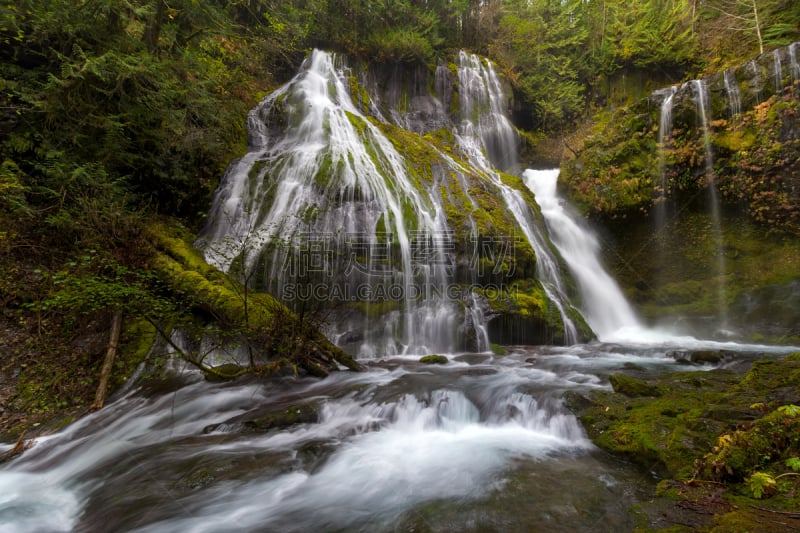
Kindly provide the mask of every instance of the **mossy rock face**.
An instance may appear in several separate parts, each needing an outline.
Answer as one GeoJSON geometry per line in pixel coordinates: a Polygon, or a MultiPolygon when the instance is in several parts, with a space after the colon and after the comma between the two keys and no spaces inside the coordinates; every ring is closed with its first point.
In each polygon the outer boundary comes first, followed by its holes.
{"type": "MultiPolygon", "coordinates": [[[[758,98],[750,87],[741,87],[742,105],[741,113],[732,115],[721,73],[704,79],[708,94],[705,128],[697,108],[697,88],[695,83],[686,83],[677,88],[672,98],[672,125],[669,136],[659,145],[659,124],[661,104],[671,92],[658,91],[624,108],[596,115],[594,131],[587,135],[576,158],[565,160],[562,165],[562,180],[569,196],[582,211],[597,219],[610,220],[642,218],[652,214],[655,205],[665,200],[677,202],[680,207],[707,191],[709,178],[708,168],[713,165],[713,179],[723,202],[738,209],[744,209],[751,219],[781,233],[800,235],[800,205],[796,200],[796,191],[800,183],[800,129],[797,118],[800,114],[800,93],[788,78],[785,87],[775,95],[770,83],[760,84],[758,98]],[[713,160],[709,162],[706,152],[706,138],[713,160]]],[[[745,80],[752,76],[752,65],[748,63],[734,69],[732,79],[745,80]]],[[[772,56],[768,54],[754,60],[753,64],[769,73],[772,56]]]]}
{"type": "Polygon", "coordinates": [[[425,364],[447,364],[449,361],[446,356],[439,355],[435,355],[431,354],[433,355],[428,355],[420,358],[419,362],[425,364]]]}
{"type": "MultiPolygon", "coordinates": [[[[720,436],[729,435],[725,441],[735,444],[725,463],[739,479],[767,456],[778,458],[797,450],[800,437],[791,437],[799,432],[782,430],[777,426],[786,427],[787,412],[777,411],[784,405],[800,405],[800,360],[794,355],[780,359],[755,361],[744,375],[727,370],[667,374],[646,379],[615,375],[610,378],[616,392],[598,391],[567,395],[567,405],[579,417],[592,440],[603,449],[625,456],[649,469],[654,469],[665,477],[676,479],[690,479],[697,473],[698,465],[713,469],[715,456],[709,456],[719,443],[720,436]],[[736,433],[737,428],[753,428],[750,432],[736,433]]],[[[791,424],[799,423],[792,418],[791,424]]]]}

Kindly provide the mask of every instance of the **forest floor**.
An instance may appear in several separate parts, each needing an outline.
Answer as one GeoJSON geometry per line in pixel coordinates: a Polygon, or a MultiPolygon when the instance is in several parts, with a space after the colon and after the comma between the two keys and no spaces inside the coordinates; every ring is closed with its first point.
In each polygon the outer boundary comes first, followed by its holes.
{"type": "Polygon", "coordinates": [[[0,442],[14,443],[24,431],[27,438],[53,431],[87,412],[95,393],[97,371],[107,337],[107,332],[95,331],[76,339],[58,338],[54,334],[38,335],[37,324],[27,322],[27,316],[6,312],[0,314],[0,442]]]}

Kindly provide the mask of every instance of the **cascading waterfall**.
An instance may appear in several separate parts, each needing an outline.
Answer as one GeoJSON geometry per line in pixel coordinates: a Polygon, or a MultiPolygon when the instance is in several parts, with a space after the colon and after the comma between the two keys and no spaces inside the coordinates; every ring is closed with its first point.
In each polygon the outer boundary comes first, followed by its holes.
{"type": "Polygon", "coordinates": [[[240,278],[259,278],[265,289],[285,299],[326,301],[326,305],[351,305],[355,296],[367,309],[395,304],[399,308],[387,313],[377,330],[365,320],[341,321],[339,336],[359,345],[357,353],[363,357],[381,353],[414,353],[453,349],[455,325],[463,313],[454,302],[431,296],[442,292],[448,278],[441,261],[446,257],[445,243],[449,231],[442,208],[435,200],[435,194],[407,171],[402,156],[352,102],[346,85],[330,54],[314,50],[295,79],[265,99],[248,117],[252,150],[229,169],[217,193],[208,224],[199,242],[209,262],[225,270],[240,269],[240,278]],[[414,261],[422,246],[427,261],[414,261]]]}
{"type": "Polygon", "coordinates": [[[659,197],[656,201],[655,206],[655,211],[656,231],[659,232],[663,230],[667,220],[667,212],[668,182],[666,172],[666,145],[671,136],[672,124],[672,110],[674,97],[678,90],[678,86],[673,86],[661,91],[666,94],[663,98],[660,109],[658,140],[660,185],[661,189],[659,197]]]}
{"type": "Polygon", "coordinates": [[[567,312],[571,305],[566,295],[558,262],[549,248],[547,241],[536,221],[536,215],[526,203],[520,192],[506,185],[494,167],[516,169],[517,134],[507,118],[501,84],[490,61],[483,62],[478,56],[461,52],[458,57],[459,99],[462,120],[455,134],[458,145],[474,167],[482,170],[501,192],[504,202],[533,248],[537,258],[537,274],[548,297],[556,305],[564,324],[565,343],[574,344],[578,338],[577,328],[567,312]]]}
{"type": "Polygon", "coordinates": [[[559,170],[529,170],[524,171],[523,177],[526,184],[533,192],[541,209],[554,244],[564,259],[579,286],[581,297],[581,310],[588,324],[601,340],[608,340],[622,330],[638,330],[642,327],[633,310],[617,284],[601,264],[599,258],[599,244],[592,234],[580,226],[564,207],[564,200],[557,195],[557,181],[559,170]]]}
{"type": "MultiPolygon", "coordinates": [[[[344,73],[333,55],[314,50],[296,77],[265,100],[249,114],[250,152],[229,168],[215,197],[207,225],[198,242],[209,262],[297,306],[316,305],[332,311],[328,335],[339,345],[361,357],[390,354],[452,352],[471,337],[470,349],[489,349],[482,298],[468,289],[455,301],[448,292],[453,283],[453,237],[444,208],[442,180],[455,179],[473,211],[467,214],[472,242],[478,242],[478,227],[472,216],[479,207],[469,194],[464,173],[476,175],[500,197],[536,255],[537,272],[545,292],[561,315],[567,344],[576,343],[578,335],[557,262],[534,212],[521,193],[504,182],[496,167],[512,171],[517,168],[518,136],[505,115],[507,107],[499,78],[490,62],[462,52],[458,58],[460,122],[452,125],[457,144],[470,168],[435,149],[445,169],[425,178],[414,172],[391,142],[350,99],[350,72],[344,73]]],[[[435,84],[441,98],[450,98],[446,67],[437,70],[435,84]]],[[[442,122],[442,102],[432,97],[436,123],[442,122]]],[[[408,117],[394,112],[390,117],[402,127],[408,117]]],[[[361,102],[363,107],[378,108],[373,102],[361,102]]]]}
{"type": "Polygon", "coordinates": [[[703,132],[705,155],[706,177],[709,194],[713,236],[716,249],[716,268],[719,279],[717,284],[718,288],[717,292],[719,316],[723,329],[727,324],[727,313],[726,266],[722,228],[720,201],[714,173],[712,148],[708,124],[708,103],[707,86],[703,80],[692,80],[694,90],[697,113],[700,118],[703,132]]]}
{"type": "Polygon", "coordinates": [[[750,69],[753,81],[753,92],[755,96],[756,103],[760,104],[762,100],[762,94],[763,86],[762,88],[761,70],[759,66],[755,60],[751,60],[748,64],[748,68],[750,69]]]}
{"type": "Polygon", "coordinates": [[[672,86],[654,93],[663,97],[660,105],[659,126],[657,142],[660,184],[660,191],[654,201],[654,219],[658,253],[663,263],[666,252],[665,233],[669,219],[669,206],[673,204],[669,200],[669,183],[667,175],[666,155],[667,147],[672,135],[673,107],[674,98],[678,90],[678,86],[672,86]]]}
{"type": "Polygon", "coordinates": [[[773,75],[776,95],[782,93],[782,65],[780,53],[780,49],[776,49],[772,51],[773,63],[773,75]]]}
{"type": "Polygon", "coordinates": [[[795,81],[800,80],[800,65],[798,62],[796,55],[796,47],[799,43],[793,43],[787,47],[790,60],[790,68],[791,82],[793,85],[795,81]]]}
{"type": "Polygon", "coordinates": [[[517,157],[519,142],[519,137],[506,116],[508,110],[501,83],[490,60],[483,60],[476,55],[460,51],[457,60],[459,84],[459,99],[461,118],[459,130],[463,137],[475,137],[486,156],[480,157],[472,150],[468,151],[472,162],[491,170],[495,168],[514,174],[518,169],[517,157]]]}
{"type": "Polygon", "coordinates": [[[730,70],[726,70],[723,74],[724,84],[729,101],[729,109],[731,118],[733,119],[741,114],[741,96],[735,75],[730,70]]]}

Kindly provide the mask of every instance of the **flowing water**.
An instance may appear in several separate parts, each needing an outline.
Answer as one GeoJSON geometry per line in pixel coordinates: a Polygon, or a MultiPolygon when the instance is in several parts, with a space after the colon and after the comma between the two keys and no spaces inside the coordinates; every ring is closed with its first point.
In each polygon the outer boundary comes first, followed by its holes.
{"type": "MultiPolygon", "coordinates": [[[[173,532],[304,531],[629,531],[637,526],[630,507],[653,497],[653,475],[597,451],[562,402],[565,392],[609,389],[608,374],[629,371],[652,373],[681,369],[669,353],[676,349],[707,349],[770,354],[797,350],[704,341],[643,328],[616,284],[599,263],[596,238],[571,215],[556,192],[557,171],[525,172],[525,182],[534,192],[547,226],[542,226],[520,191],[506,185],[496,167],[513,169],[517,161],[505,143],[518,142],[506,116],[500,83],[490,63],[463,53],[459,56],[460,123],[452,125],[458,146],[512,214],[525,238],[536,248],[538,273],[556,305],[569,306],[551,239],[580,288],[583,314],[604,343],[509,348],[507,356],[453,351],[460,323],[468,323],[478,339],[478,350],[488,348],[485,308],[474,293],[466,293],[463,307],[431,297],[405,299],[400,309],[375,321],[352,322],[341,335],[354,335],[367,370],[361,373],[340,372],[321,380],[291,376],[268,380],[242,379],[229,383],[207,383],[198,372],[175,364],[135,378],[103,408],[53,435],[40,437],[32,448],[0,469],[0,532],[109,531],[173,532]],[[433,347],[447,351],[447,364],[428,366],[409,354],[433,347]]],[[[315,51],[295,79],[263,102],[249,117],[252,150],[228,170],[202,240],[208,260],[274,290],[293,281],[287,271],[305,266],[327,276],[330,241],[337,231],[355,231],[362,256],[377,255],[363,264],[378,279],[360,278],[369,288],[390,282],[402,288],[417,283],[432,290],[448,282],[446,273],[415,269],[409,218],[436,255],[448,250],[442,236],[448,233],[435,183],[420,186],[387,139],[350,99],[341,70],[332,55],[315,51]],[[306,251],[309,263],[287,265],[286,245],[274,246],[275,236],[320,235],[306,251]],[[316,181],[322,167],[337,169],[328,184],[316,181]],[[389,253],[395,260],[391,269],[383,269],[389,253]]],[[[461,164],[452,159],[450,167],[472,206],[461,164]]]]}
{"type": "Polygon", "coordinates": [[[800,80],[800,65],[798,62],[796,54],[796,48],[800,43],[793,43],[787,47],[788,53],[790,60],[790,68],[791,82],[793,85],[795,81],[800,80]]]}
{"type": "Polygon", "coordinates": [[[577,223],[577,218],[570,215],[564,206],[565,201],[557,195],[557,181],[559,170],[529,170],[523,174],[526,185],[535,193],[536,201],[540,206],[553,242],[568,266],[578,284],[581,297],[580,308],[588,324],[601,340],[607,340],[621,330],[627,330],[641,328],[641,324],[617,284],[601,264],[599,260],[599,245],[595,237],[588,231],[577,223]]]}
{"type": "Polygon", "coordinates": [[[729,109],[731,120],[741,114],[741,96],[735,75],[735,73],[730,69],[723,72],[723,76],[724,84],[729,101],[729,109]]]}
{"type": "MultiPolygon", "coordinates": [[[[659,165],[660,187],[659,196],[654,203],[654,217],[657,235],[665,229],[667,222],[667,209],[669,193],[669,186],[667,177],[666,158],[666,149],[672,133],[672,114],[674,97],[678,90],[678,86],[673,86],[656,92],[655,95],[664,95],[660,107],[658,136],[657,140],[658,144],[659,165]]],[[[663,257],[663,249],[660,252],[663,257]]]]}
{"type": "Polygon", "coordinates": [[[783,87],[783,83],[782,64],[780,53],[780,49],[776,49],[772,51],[773,63],[773,76],[775,87],[775,91],[776,95],[780,95],[782,91],[783,87]]]}
{"type": "Polygon", "coordinates": [[[698,115],[701,121],[704,143],[707,188],[709,192],[710,211],[712,223],[712,230],[716,247],[717,296],[718,303],[718,317],[721,330],[725,330],[727,323],[727,308],[726,267],[719,195],[714,169],[713,155],[709,130],[708,105],[708,90],[704,80],[698,79],[691,82],[693,86],[698,115]]]}
{"type": "Polygon", "coordinates": [[[567,311],[571,305],[565,291],[562,274],[557,259],[548,246],[546,238],[536,220],[536,216],[519,191],[510,187],[504,183],[495,168],[513,168],[517,167],[516,158],[517,134],[507,118],[501,84],[490,62],[468,54],[462,51],[459,55],[459,86],[468,90],[460,93],[460,101],[462,120],[455,135],[458,145],[466,155],[471,165],[483,171],[499,191],[507,208],[518,224],[526,240],[533,248],[536,255],[537,275],[550,301],[556,305],[564,324],[565,344],[572,344],[578,341],[577,328],[567,311]],[[509,146],[514,147],[512,153],[509,146]]]}
{"type": "MultiPolygon", "coordinates": [[[[430,367],[402,357],[372,363],[366,373],[339,373],[324,380],[291,378],[212,385],[192,370],[172,371],[164,378],[141,378],[102,409],[54,435],[40,438],[35,446],[0,470],[0,532],[155,531],[231,532],[238,531],[629,531],[635,526],[628,507],[649,497],[654,482],[650,475],[607,457],[592,446],[575,419],[560,403],[564,392],[610,388],[605,377],[633,365],[654,372],[678,368],[668,353],[670,344],[654,344],[652,333],[647,345],[596,344],[567,347],[515,348],[509,355],[471,354],[449,356],[449,364],[430,367]],[[278,413],[298,413],[293,424],[280,425],[278,413]]],[[[675,339],[684,347],[747,349],[736,345],[675,339]]]]}

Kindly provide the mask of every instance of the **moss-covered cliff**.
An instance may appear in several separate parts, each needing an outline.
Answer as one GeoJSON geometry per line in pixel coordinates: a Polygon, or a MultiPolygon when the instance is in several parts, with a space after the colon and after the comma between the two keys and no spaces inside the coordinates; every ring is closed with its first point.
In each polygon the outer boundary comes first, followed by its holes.
{"type": "Polygon", "coordinates": [[[600,114],[577,156],[562,163],[562,184],[567,193],[585,214],[601,224],[606,242],[607,260],[628,294],[649,318],[674,324],[680,318],[685,329],[706,334],[721,326],[758,339],[788,342],[798,339],[795,285],[799,278],[800,236],[800,83],[788,48],[782,48],[722,73],[656,92],[630,106],[600,114]],[[770,312],[767,294],[782,294],[770,312]]]}

